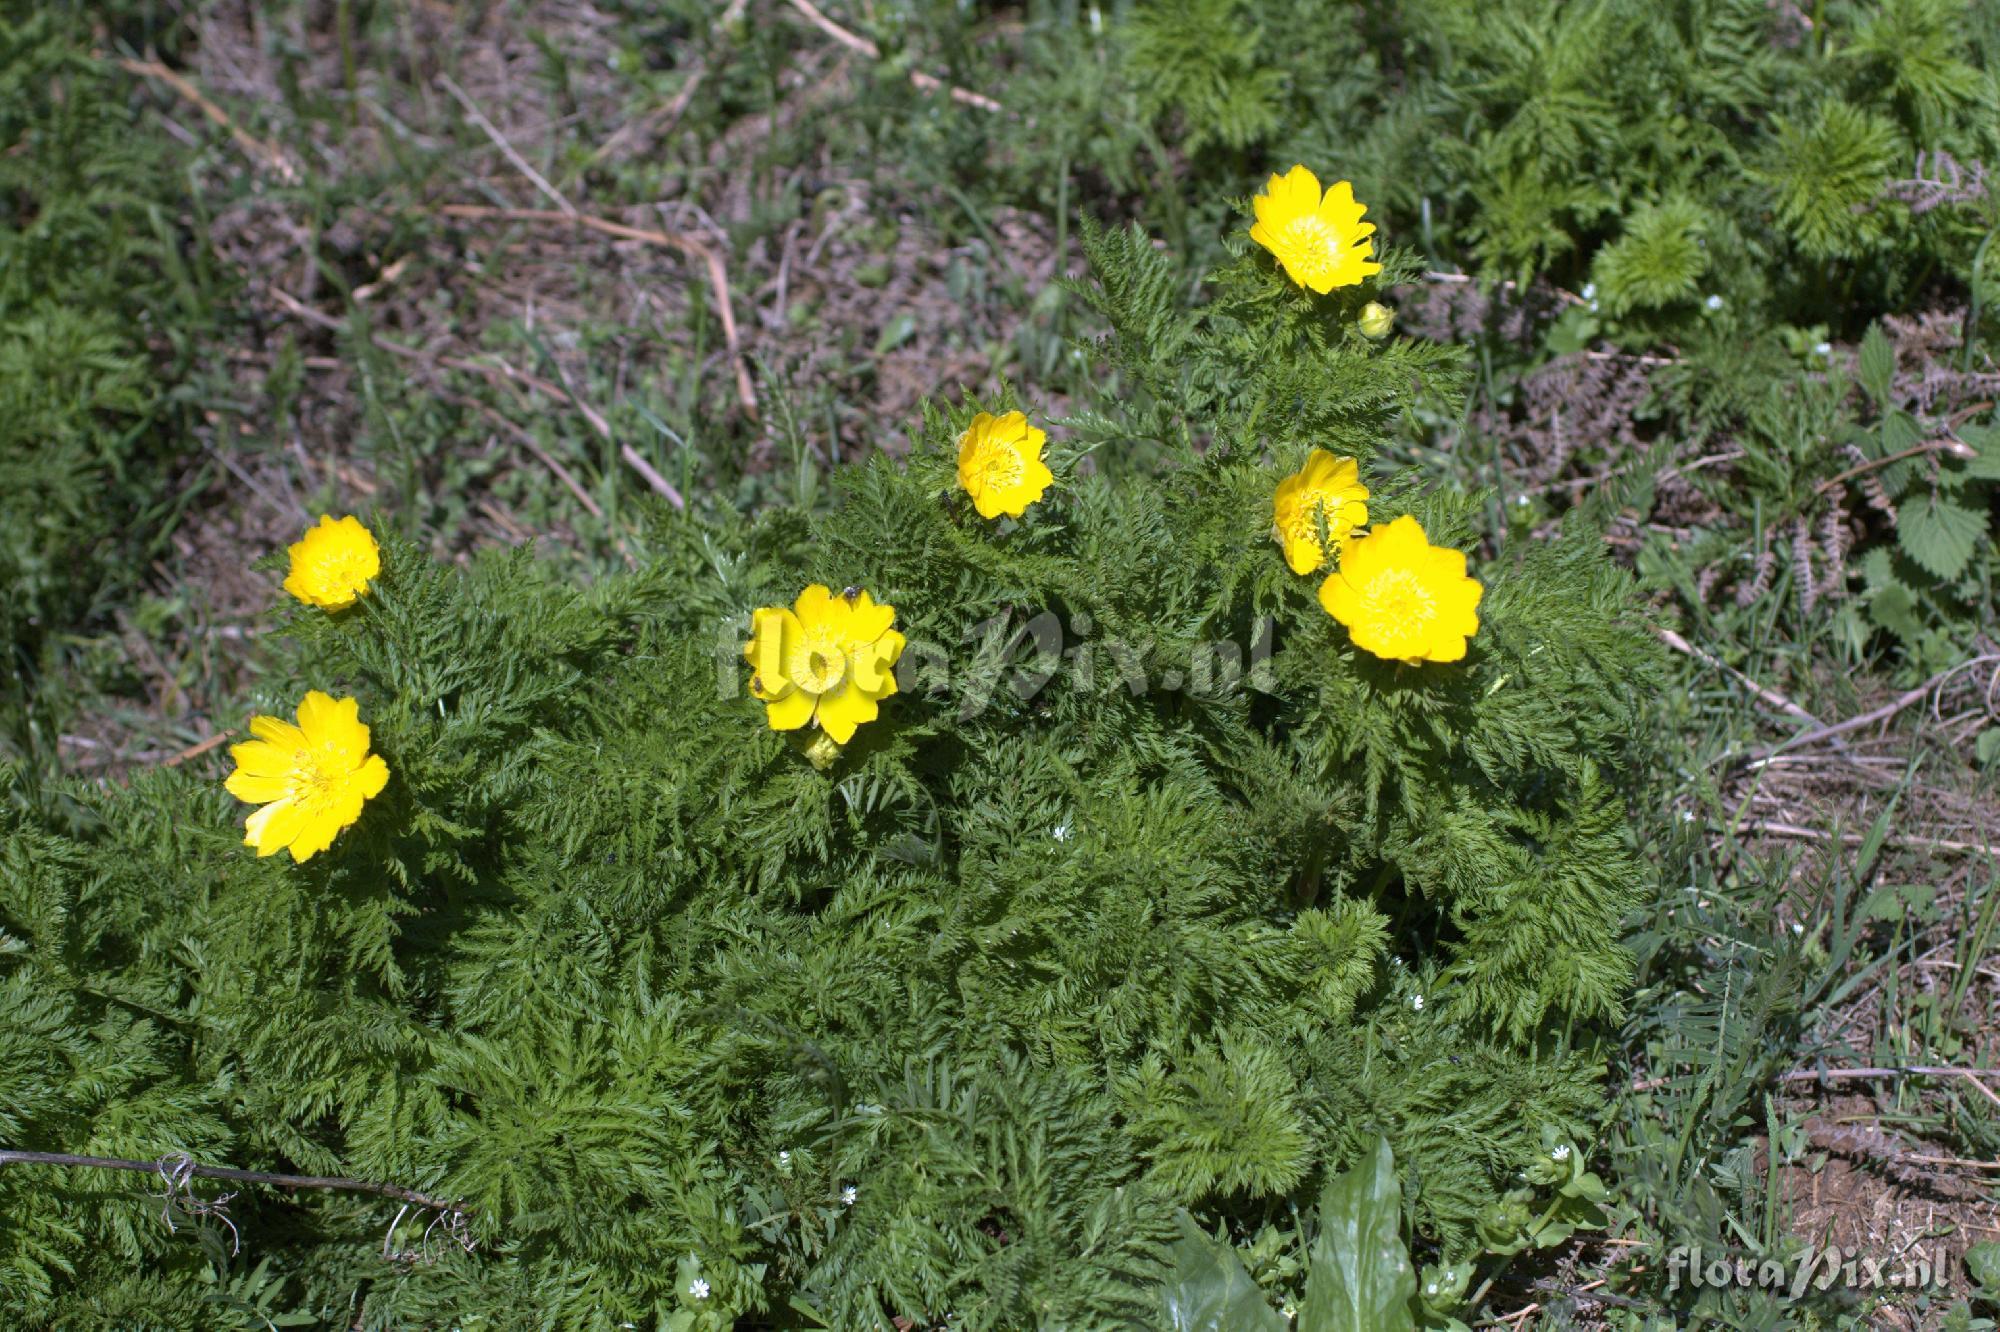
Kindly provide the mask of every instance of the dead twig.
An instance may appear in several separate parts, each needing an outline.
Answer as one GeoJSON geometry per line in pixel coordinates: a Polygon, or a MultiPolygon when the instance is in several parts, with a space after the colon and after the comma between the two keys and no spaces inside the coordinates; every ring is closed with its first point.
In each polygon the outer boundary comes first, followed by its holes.
{"type": "MultiPolygon", "coordinates": [[[[830,18],[808,0],[789,0],[791,6],[815,26],[843,45],[874,60],[882,59],[880,49],[876,43],[845,28],[830,18]]],[[[945,91],[955,101],[991,112],[999,112],[1004,109],[999,102],[982,94],[950,84],[930,74],[912,69],[907,76],[913,85],[926,92],[945,91]]]]}
{"type": "Polygon", "coordinates": [[[180,1152],[149,1161],[44,1152],[0,1150],[0,1168],[25,1165],[157,1173],[169,1168],[179,1182],[196,1177],[266,1185],[293,1190],[315,1190],[362,1193],[394,1199],[441,1212],[472,1215],[475,1209],[398,1185],[341,1177],[292,1175],[197,1164],[180,1152]]]}
{"type": "MultiPolygon", "coordinates": [[[[513,382],[550,397],[566,400],[575,405],[594,432],[608,442],[616,442],[610,425],[602,415],[569,392],[564,386],[531,375],[505,363],[489,363],[451,356],[430,357],[418,349],[378,335],[370,335],[370,344],[393,355],[417,361],[433,360],[438,365],[478,375],[492,382],[513,382]]],[[[556,474],[594,517],[603,518],[602,507],[586,493],[575,477],[522,432],[517,434],[541,460],[556,474]]],[[[308,306],[280,288],[271,287],[272,295],[288,312],[315,325],[335,331],[345,331],[344,322],[308,306]]],[[[670,485],[662,493],[678,507],[684,507],[684,500],[670,485]]],[[[654,489],[660,489],[648,472],[635,467],[654,489]]],[[[627,445],[620,453],[630,463],[634,455],[627,445]]]]}
{"type": "Polygon", "coordinates": [[[1964,460],[1977,455],[1971,447],[1953,437],[1949,436],[1927,441],[1882,457],[1866,461],[1818,484],[1815,488],[1817,494],[1826,494],[1849,480],[1905,459],[1930,453],[1943,452],[1964,460]]]}
{"type": "Polygon", "coordinates": [[[740,337],[732,306],[726,265],[720,253],[697,238],[684,234],[636,227],[587,214],[463,204],[446,204],[436,209],[441,215],[468,220],[494,220],[530,223],[561,223],[579,226],[608,236],[674,250],[699,260],[705,265],[728,351],[734,369],[739,399],[751,420],[759,419],[758,401],[740,345],[740,337]]]}
{"type": "Polygon", "coordinates": [[[1893,1079],[1907,1076],[1954,1077],[1963,1079],[1996,1104],[2000,1106],[2000,1094],[1984,1082],[1984,1078],[2000,1078],[2000,1069],[1984,1069],[1949,1066],[1908,1066],[1900,1068],[1874,1067],[1838,1069],[1799,1070],[1780,1075],[1781,1082],[1827,1081],[1863,1079],[1893,1079]]]}
{"type": "Polygon", "coordinates": [[[298,184],[303,177],[302,171],[282,149],[255,136],[238,124],[187,78],[158,61],[119,57],[116,64],[128,72],[162,83],[183,99],[196,107],[212,123],[226,131],[242,151],[288,185],[298,184]]]}
{"type": "MultiPolygon", "coordinates": [[[[1743,825],[1742,831],[1772,836],[1822,841],[1838,841],[1844,845],[1859,845],[1866,839],[1858,834],[1836,835],[1780,821],[1753,821],[1743,825]]],[[[1905,845],[1958,852],[1993,853],[1996,848],[1994,844],[1977,844],[1891,832],[1887,835],[1889,840],[1905,845]]]]}
{"type": "Polygon", "coordinates": [[[1817,718],[1784,696],[1758,683],[1746,674],[1702,649],[1693,646],[1671,629],[1657,629],[1655,634],[1669,647],[1728,674],[1742,684],[1761,700],[1816,727],[1820,725],[1817,718]]]}
{"type": "Polygon", "coordinates": [[[517,151],[494,124],[488,119],[469,95],[448,76],[440,74],[437,81],[460,105],[468,117],[502,153],[505,158],[541,192],[555,203],[565,216],[573,219],[579,216],[574,206],[517,151]]]}
{"type": "Polygon", "coordinates": [[[1879,707],[1838,723],[1821,726],[1780,743],[1766,752],[1757,762],[1765,762],[1789,750],[1836,737],[1889,719],[1899,712],[1923,699],[1952,676],[1972,667],[1989,662],[2000,662],[2000,654],[1987,654],[1958,664],[1879,707]]]}
{"type": "Polygon", "coordinates": [[[225,742],[228,737],[228,732],[220,732],[175,753],[163,760],[163,767],[173,767],[212,750],[225,742]]]}

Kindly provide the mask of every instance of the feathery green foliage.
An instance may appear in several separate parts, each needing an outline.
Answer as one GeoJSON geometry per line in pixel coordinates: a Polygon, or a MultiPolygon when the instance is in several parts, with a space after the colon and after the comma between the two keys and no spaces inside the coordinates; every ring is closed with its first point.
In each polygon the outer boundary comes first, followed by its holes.
{"type": "MultiPolygon", "coordinates": [[[[1018,524],[981,521],[955,491],[952,444],[974,405],[929,408],[909,459],[843,470],[833,508],[706,520],[661,513],[626,573],[578,591],[522,550],[445,568],[391,539],[379,584],[350,612],[287,606],[264,710],[287,713],[308,686],[354,694],[393,779],[330,851],[303,864],[251,856],[214,773],[151,775],[122,790],[55,793],[7,815],[5,1141],[37,1148],[344,1174],[464,1200],[478,1250],[438,1244],[384,1271],[386,1208],[349,1196],[242,1194],[230,1207],[241,1256],[153,1224],[159,1203],[83,1175],[0,1173],[9,1226],[0,1287],[33,1327],[94,1320],[208,1327],[267,1307],[385,1327],[450,1319],[723,1328],[739,1315],[885,1329],[892,1314],[976,1327],[1123,1326],[1151,1315],[1177,1207],[1249,1225],[1304,1197],[1383,1136],[1415,1178],[1409,1221],[1452,1262],[1472,1257],[1552,1134],[1581,1142],[1601,1101],[1599,1036],[1622,1013],[1631,960],[1616,936],[1645,879],[1623,826],[1617,778],[1658,661],[1593,530],[1482,565],[1482,626],[1464,663],[1412,666],[1359,655],[1269,539],[1273,487],[1318,442],[1362,457],[1420,379],[1446,393],[1454,370],[1441,348],[1362,339],[1351,316],[1367,292],[1312,298],[1253,255],[1218,272],[1211,302],[1189,309],[1138,232],[1090,230],[1091,295],[1113,331],[1097,350],[1133,391],[1058,439],[1055,489],[1018,524]],[[897,692],[822,773],[742,689],[748,614],[813,582],[870,589],[909,637],[897,692]],[[228,1295],[250,1266],[262,1301],[228,1295]]],[[[1465,538],[1470,501],[1374,472],[1373,521],[1415,512],[1437,542],[1465,538]]]]}

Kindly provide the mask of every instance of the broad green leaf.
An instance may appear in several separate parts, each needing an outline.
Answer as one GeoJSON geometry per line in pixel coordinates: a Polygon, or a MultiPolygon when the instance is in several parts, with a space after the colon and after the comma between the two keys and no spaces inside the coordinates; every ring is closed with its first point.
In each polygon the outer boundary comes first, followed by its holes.
{"type": "Polygon", "coordinates": [[[1927,492],[1909,496],[1897,508],[1897,531],[1900,547],[1920,566],[1942,580],[1958,577],[1971,559],[1986,522],[1982,511],[1966,507],[1943,492],[1927,492]]]}
{"type": "Polygon", "coordinates": [[[1871,325],[1860,346],[1858,361],[1858,376],[1863,387],[1878,404],[1886,402],[1894,375],[1894,354],[1892,346],[1878,325],[1871,325]]]}
{"type": "Polygon", "coordinates": [[[1975,456],[1965,462],[1965,474],[1973,479],[2000,480],[2000,426],[1968,426],[1959,429],[1958,438],[1975,451],[1975,456]]]}
{"type": "Polygon", "coordinates": [[[2000,1241],[1988,1241],[1970,1246],[1965,1255],[1965,1263],[1968,1272],[1989,1297],[2000,1294],[2000,1241]]]}
{"type": "Polygon", "coordinates": [[[1400,1233],[1401,1203],[1393,1156],[1386,1140],[1378,1138],[1373,1149],[1349,1171],[1329,1181],[1322,1195],[1307,1292],[1298,1320],[1298,1332],[1410,1332],[1415,1327],[1411,1304],[1416,1290],[1415,1274],[1400,1233]]]}
{"type": "Polygon", "coordinates": [[[1179,1332],[1288,1332],[1284,1319],[1272,1309],[1232,1248],[1204,1233],[1184,1211],[1178,1217],[1181,1235],[1172,1247],[1176,1267],[1160,1290],[1167,1328],[1179,1332]]]}
{"type": "Polygon", "coordinates": [[[916,332],[916,322],[913,315],[906,311],[897,314],[882,329],[874,349],[876,355],[880,356],[896,348],[909,339],[916,332]]]}

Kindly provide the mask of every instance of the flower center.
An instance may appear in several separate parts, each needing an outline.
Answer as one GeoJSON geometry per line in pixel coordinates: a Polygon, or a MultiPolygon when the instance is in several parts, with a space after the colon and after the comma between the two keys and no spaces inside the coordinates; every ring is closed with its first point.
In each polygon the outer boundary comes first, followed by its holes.
{"type": "Polygon", "coordinates": [[[1327,535],[1337,540],[1341,532],[1337,519],[1341,506],[1334,496],[1323,489],[1314,489],[1303,495],[1291,522],[1288,534],[1294,542],[1309,541],[1318,545],[1319,517],[1324,512],[1327,535]]]}
{"type": "Polygon", "coordinates": [[[303,750],[296,756],[288,777],[290,798],[301,803],[312,803],[324,801],[331,795],[335,782],[334,776],[321,765],[316,756],[303,750]]]}
{"type": "Polygon", "coordinates": [[[1017,485],[1021,480],[1024,470],[1023,460],[1016,451],[1000,446],[989,444],[980,449],[975,456],[972,470],[982,478],[985,487],[1002,489],[1017,485]]]}
{"type": "Polygon", "coordinates": [[[1338,261],[1341,251],[1340,238],[1333,229],[1316,215],[1305,215],[1295,219],[1286,225],[1279,238],[1280,256],[1288,266],[1320,272],[1331,267],[1338,261]]]}
{"type": "Polygon", "coordinates": [[[800,689],[810,694],[826,694],[837,688],[845,678],[847,670],[846,655],[841,646],[825,631],[808,634],[794,650],[788,663],[786,674],[800,689]]]}
{"type": "Polygon", "coordinates": [[[1392,570],[1380,574],[1370,583],[1366,596],[1369,612],[1379,622],[1397,633],[1420,633],[1437,615],[1436,599],[1416,573],[1406,570],[1392,570]]]}

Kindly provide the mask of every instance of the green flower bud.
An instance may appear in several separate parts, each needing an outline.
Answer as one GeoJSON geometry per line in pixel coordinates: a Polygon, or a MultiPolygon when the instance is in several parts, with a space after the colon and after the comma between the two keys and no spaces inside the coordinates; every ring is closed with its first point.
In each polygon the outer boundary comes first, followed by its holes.
{"type": "Polygon", "coordinates": [[[1394,310],[1376,302],[1369,302],[1362,310],[1357,321],[1360,331],[1368,338],[1378,340],[1387,336],[1392,331],[1394,320],[1394,310]]]}

